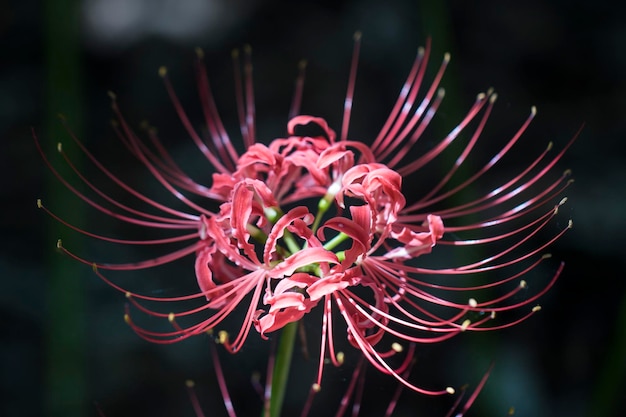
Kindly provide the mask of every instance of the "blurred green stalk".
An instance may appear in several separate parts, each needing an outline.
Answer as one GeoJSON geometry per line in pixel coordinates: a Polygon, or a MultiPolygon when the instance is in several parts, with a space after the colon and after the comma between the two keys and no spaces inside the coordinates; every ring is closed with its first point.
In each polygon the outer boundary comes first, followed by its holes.
{"type": "MultiPolygon", "coordinates": [[[[75,417],[87,415],[85,369],[85,303],[83,282],[84,268],[53,250],[56,240],[62,236],[63,229],[58,222],[49,221],[45,239],[49,244],[45,281],[45,326],[44,415],[51,416],[75,417]]],[[[56,143],[68,137],[56,114],[64,113],[75,132],[80,136],[82,116],[81,83],[82,79],[79,46],[79,0],[45,0],[43,10],[43,39],[45,82],[44,98],[45,126],[40,135],[44,148],[54,160],[56,143]]],[[[72,204],[71,194],[50,173],[46,178],[45,192],[43,196],[44,203],[62,217],[79,226],[83,223],[84,211],[81,204],[72,204]]],[[[78,237],[63,232],[64,242],[68,247],[78,247],[78,237]]],[[[61,175],[70,177],[70,170],[61,164],[57,166],[61,175]]],[[[76,155],[71,155],[75,164],[82,165],[76,155]]]]}
{"type": "Polygon", "coordinates": [[[605,349],[605,359],[599,374],[594,390],[591,406],[587,413],[589,417],[598,416],[613,416],[618,415],[620,410],[623,410],[623,388],[626,378],[626,294],[624,294],[614,329],[614,334],[612,339],[605,349]]]}
{"type": "Polygon", "coordinates": [[[280,417],[286,391],[297,331],[298,322],[291,322],[283,327],[281,332],[273,375],[270,404],[270,417],[280,417]]]}

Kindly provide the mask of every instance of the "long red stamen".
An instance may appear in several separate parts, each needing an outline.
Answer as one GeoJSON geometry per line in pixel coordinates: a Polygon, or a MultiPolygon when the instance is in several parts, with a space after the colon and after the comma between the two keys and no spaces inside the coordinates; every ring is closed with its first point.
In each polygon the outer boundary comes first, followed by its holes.
{"type": "Polygon", "coordinates": [[[232,173],[236,168],[236,163],[239,157],[224,127],[211,91],[206,69],[204,63],[204,54],[199,47],[196,51],[197,58],[196,63],[196,77],[198,84],[198,92],[204,115],[205,122],[214,146],[220,156],[222,162],[226,163],[226,168],[232,173]]]}
{"type": "Polygon", "coordinates": [[[356,32],[353,37],[354,41],[354,46],[350,69],[347,91],[344,102],[343,119],[340,137],[340,141],[344,141],[348,139],[348,132],[352,110],[354,93],[355,87],[361,41],[362,33],[360,32],[356,32]]]}

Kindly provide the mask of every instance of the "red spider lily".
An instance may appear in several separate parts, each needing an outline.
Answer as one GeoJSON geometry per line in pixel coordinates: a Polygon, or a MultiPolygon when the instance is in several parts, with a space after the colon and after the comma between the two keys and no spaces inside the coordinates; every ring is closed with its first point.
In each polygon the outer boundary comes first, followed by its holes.
{"type": "Polygon", "coordinates": [[[550,157],[551,144],[518,172],[486,192],[459,204],[457,196],[491,174],[493,169],[515,146],[536,114],[534,107],[525,122],[485,165],[460,178],[459,173],[481,135],[496,99],[494,92],[481,93],[459,124],[443,139],[416,158],[413,151],[445,96],[439,85],[450,57],[446,55],[430,86],[422,92],[430,48],[420,49],[388,119],[370,144],[350,140],[349,129],[360,43],[357,35],[339,137],[322,118],[298,114],[304,79],[304,64],[298,77],[286,135],[267,144],[257,143],[250,52],[246,49],[241,75],[239,54],[234,54],[238,109],[245,152],[239,154],[222,124],[201,58],[197,63],[197,80],[209,139],[205,141],[193,127],[163,69],[159,72],[185,130],[215,170],[210,187],[194,181],[169,156],[153,131],[148,132],[149,143],[142,141],[125,120],[113,95],[114,127],[120,140],[166,190],[187,206],[184,211],[166,206],[131,187],[101,164],[70,131],[70,137],[100,171],[137,201],[156,210],[148,212],[112,199],[76,169],[59,145],[58,149],[77,175],[102,203],[78,190],[60,175],[41,152],[52,172],[83,201],[119,221],[152,229],[177,230],[177,236],[162,239],[131,241],[96,235],[75,227],[38,204],[59,221],[80,232],[105,241],[129,245],[166,245],[185,241],[187,245],[158,257],[136,263],[116,264],[91,262],[57,244],[64,253],[92,267],[97,275],[127,296],[130,305],[149,315],[166,319],[173,325],[170,331],[149,330],[132,320],[129,306],[125,319],[141,337],[156,343],[171,343],[217,328],[236,308],[245,312],[237,334],[219,333],[222,344],[232,353],[240,351],[253,327],[263,336],[301,319],[319,305],[322,321],[319,368],[314,390],[319,390],[326,358],[337,367],[343,362],[336,347],[337,330],[334,320],[338,312],[347,327],[346,338],[377,369],[391,375],[411,389],[428,394],[452,393],[454,389],[426,390],[405,380],[414,350],[402,348],[404,344],[440,342],[464,331],[494,330],[518,324],[540,309],[534,302],[551,287],[563,269],[562,263],[547,284],[530,294],[522,277],[550,256],[543,252],[571,226],[571,222],[549,239],[536,239],[566,200],[559,197],[570,182],[568,172],[554,175],[554,168],[568,146],[550,157]],[[186,296],[162,297],[132,292],[107,278],[102,271],[151,268],[193,255],[199,291],[186,296]],[[429,191],[407,202],[402,179],[423,176],[428,164],[445,163],[443,155],[465,132],[469,138],[446,173],[429,191]],[[427,267],[423,262],[433,250],[447,258],[446,267],[427,267]],[[316,124],[324,133],[315,137],[298,135],[300,125],[316,124]],[[473,262],[454,261],[454,248],[481,257],[473,262]],[[219,210],[212,211],[189,196],[219,203],[219,210]],[[177,303],[186,306],[190,299],[202,302],[196,306],[171,313],[177,303]],[[389,359],[404,350],[405,357],[397,366],[389,359]],[[166,311],[152,307],[153,302],[166,303],[166,311]],[[502,312],[514,312],[498,320],[502,312]]]}

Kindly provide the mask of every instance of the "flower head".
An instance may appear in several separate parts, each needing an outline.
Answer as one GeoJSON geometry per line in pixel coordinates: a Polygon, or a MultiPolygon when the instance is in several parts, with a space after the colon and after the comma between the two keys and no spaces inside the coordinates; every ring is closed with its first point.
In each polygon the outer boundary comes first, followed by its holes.
{"type": "Polygon", "coordinates": [[[450,388],[431,391],[409,382],[404,377],[414,351],[411,344],[443,341],[463,331],[499,329],[518,323],[540,309],[534,302],[552,285],[561,272],[562,264],[548,283],[531,293],[522,277],[548,258],[544,250],[567,230],[569,225],[546,240],[535,240],[564,202],[560,195],[570,182],[568,173],[552,174],[565,149],[550,157],[551,144],[529,160],[525,168],[498,183],[487,192],[460,202],[458,196],[493,173],[491,169],[511,154],[536,113],[535,109],[485,165],[460,175],[484,129],[497,97],[492,91],[479,94],[463,119],[441,140],[416,157],[414,150],[433,118],[445,94],[439,85],[450,57],[446,55],[430,86],[423,91],[429,48],[420,48],[397,100],[381,130],[364,142],[352,139],[349,132],[360,40],[357,36],[339,136],[321,117],[300,114],[299,104],[303,93],[304,65],[300,69],[285,137],[257,139],[250,53],[246,48],[242,73],[239,53],[234,54],[238,108],[244,151],[238,152],[220,119],[199,52],[197,77],[208,137],[204,139],[193,127],[170,83],[165,69],[159,70],[181,123],[214,170],[211,183],[204,185],[190,178],[163,148],[154,130],[148,130],[148,142],[142,140],[127,123],[112,94],[116,133],[127,149],[147,168],[164,189],[185,204],[185,210],[171,208],[128,185],[100,163],[72,133],[71,138],[99,170],[134,199],[155,210],[146,211],[113,199],[76,170],[76,174],[101,201],[80,192],[45,159],[59,179],[92,207],[123,222],[147,228],[175,230],[178,235],[158,240],[124,241],[75,229],[98,239],[129,245],[168,245],[183,242],[183,246],[152,259],[128,264],[93,263],[58,245],[67,254],[91,266],[100,277],[127,296],[130,303],[125,319],[142,338],[164,344],[216,329],[237,309],[244,314],[235,332],[220,332],[220,340],[229,352],[239,352],[252,330],[264,337],[310,314],[321,315],[322,324],[318,374],[314,385],[320,387],[325,359],[338,366],[342,361],[336,350],[338,333],[345,327],[343,337],[379,370],[393,376],[411,389],[433,395],[454,391],[450,388]],[[187,296],[161,297],[129,291],[104,275],[106,270],[135,270],[159,266],[187,256],[195,257],[195,276],[199,290],[187,296]],[[171,331],[154,331],[135,323],[133,307],[146,314],[170,320],[171,331]],[[457,154],[440,180],[433,181],[429,165],[445,163],[444,153],[456,149],[457,154]],[[419,196],[408,191],[406,179],[434,185],[419,196]],[[426,260],[433,251],[448,264],[436,268],[426,260]],[[304,126],[315,125],[321,133],[313,136],[301,132],[304,126]],[[397,363],[390,358],[402,352],[405,359],[397,363]],[[495,317],[505,312],[514,312],[500,321],[495,317]],[[197,300],[196,307],[186,308],[188,300],[197,300]],[[153,303],[166,303],[165,312],[153,303]],[[468,262],[466,254],[480,256],[468,262]],[[345,323],[337,326],[337,313],[345,323]]]}

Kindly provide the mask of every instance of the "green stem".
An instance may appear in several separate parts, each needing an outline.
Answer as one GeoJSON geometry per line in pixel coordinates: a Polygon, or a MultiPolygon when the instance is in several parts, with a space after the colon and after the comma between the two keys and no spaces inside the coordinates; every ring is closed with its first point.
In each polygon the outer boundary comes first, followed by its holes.
{"type": "MultiPolygon", "coordinates": [[[[77,262],[54,251],[54,242],[62,236],[69,248],[82,246],[82,238],[76,233],[68,233],[69,229],[50,219],[46,232],[47,248],[45,294],[45,365],[42,377],[43,388],[42,414],[46,416],[82,417],[93,413],[93,406],[86,401],[88,388],[86,374],[86,322],[85,313],[87,305],[84,280],[89,271],[77,262]]],[[[45,57],[45,130],[40,136],[44,150],[55,150],[57,142],[69,136],[57,116],[60,112],[68,115],[68,120],[77,136],[81,136],[84,105],[82,98],[82,65],[79,30],[80,22],[80,3],[76,0],[48,0],[43,2],[42,41],[45,57]]],[[[79,228],[84,228],[84,204],[76,198],[52,175],[48,173],[43,201],[47,206],[79,228]]],[[[81,155],[68,148],[67,152],[75,165],[81,167],[81,155]]],[[[73,174],[67,166],[60,164],[57,168],[62,178],[73,174]]]]}
{"type": "Polygon", "coordinates": [[[327,250],[332,250],[336,247],[341,243],[349,238],[350,237],[346,234],[340,231],[340,233],[323,245],[323,248],[327,250]]]}
{"type": "Polygon", "coordinates": [[[283,239],[288,249],[291,253],[292,254],[299,252],[301,249],[299,245],[291,232],[285,230],[283,235],[283,239]]]}
{"type": "Polygon", "coordinates": [[[270,405],[270,417],[279,417],[280,415],[285,395],[289,373],[295,342],[297,332],[298,322],[293,322],[284,326],[281,333],[273,372],[270,405]]]}
{"type": "Polygon", "coordinates": [[[315,233],[320,224],[321,221],[324,215],[331,205],[334,200],[334,197],[336,193],[335,189],[337,189],[333,183],[329,189],[325,196],[318,202],[318,210],[311,230],[315,233]]]}
{"type": "Polygon", "coordinates": [[[604,358],[594,390],[591,403],[587,415],[591,416],[608,415],[617,415],[619,407],[623,405],[621,398],[623,384],[626,379],[626,357],[624,353],[626,350],[626,334],[623,330],[626,326],[626,293],[624,295],[617,318],[613,337],[610,343],[606,344],[604,358]]]}

